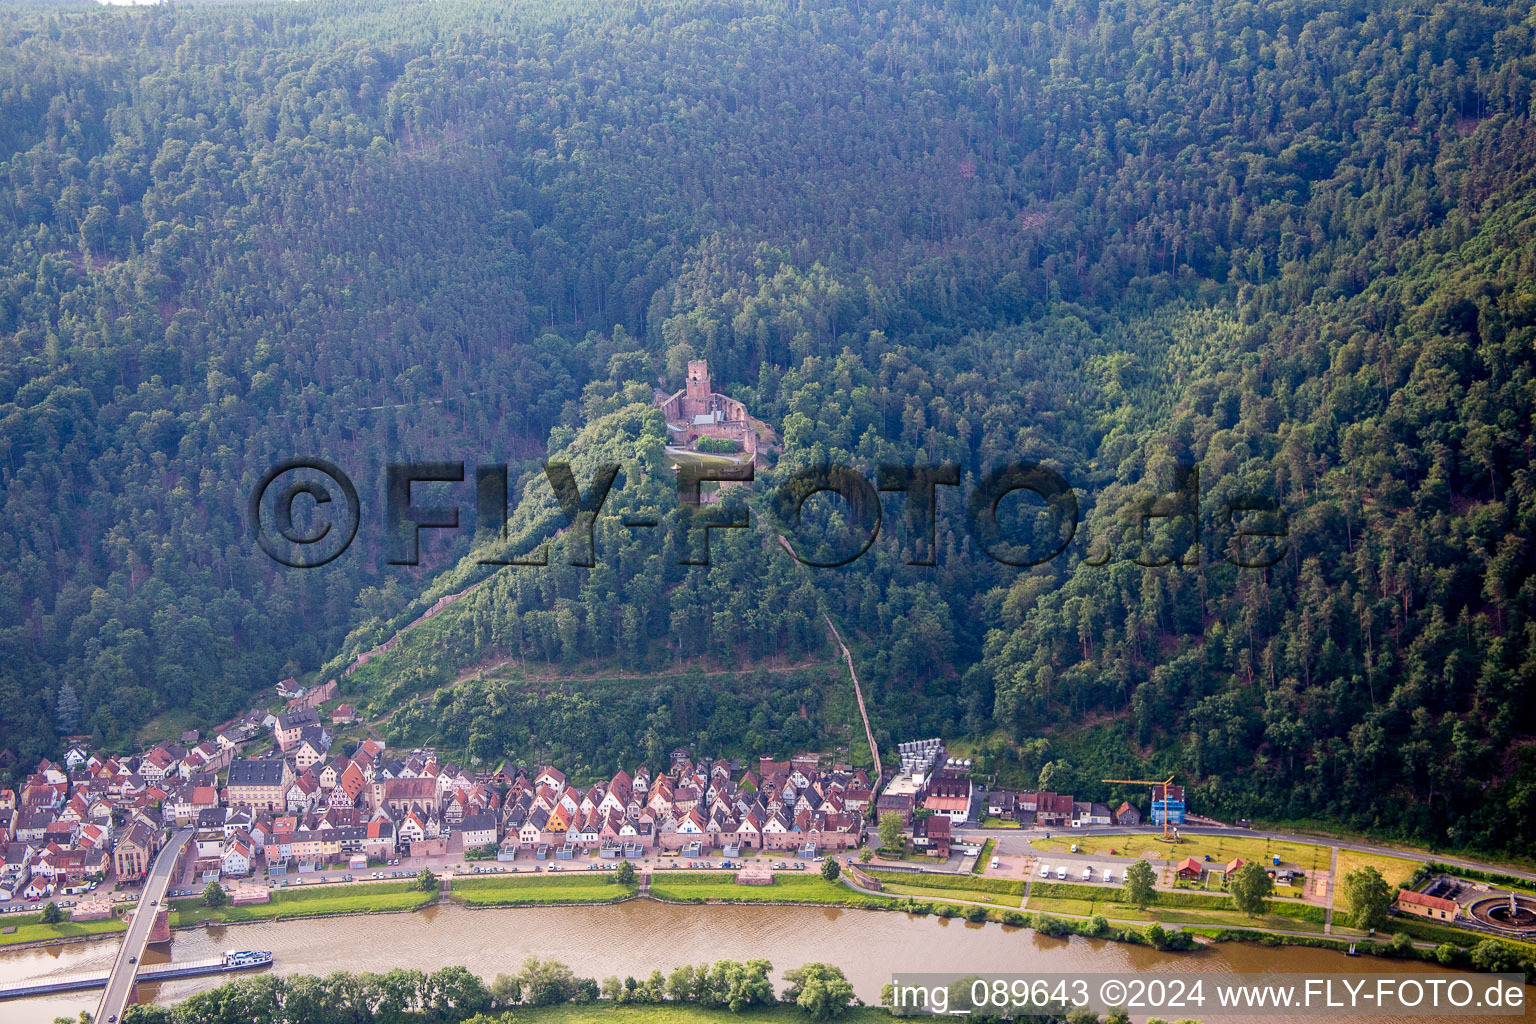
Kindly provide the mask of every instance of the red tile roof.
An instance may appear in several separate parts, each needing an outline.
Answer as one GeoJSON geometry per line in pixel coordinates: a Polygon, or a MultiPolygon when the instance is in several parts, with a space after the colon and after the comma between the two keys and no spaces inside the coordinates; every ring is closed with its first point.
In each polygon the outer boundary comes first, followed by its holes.
{"type": "Polygon", "coordinates": [[[1397,894],[1397,903],[1419,906],[1428,909],[1439,910],[1451,913],[1458,911],[1459,905],[1453,900],[1429,895],[1411,890],[1402,890],[1397,894]]]}

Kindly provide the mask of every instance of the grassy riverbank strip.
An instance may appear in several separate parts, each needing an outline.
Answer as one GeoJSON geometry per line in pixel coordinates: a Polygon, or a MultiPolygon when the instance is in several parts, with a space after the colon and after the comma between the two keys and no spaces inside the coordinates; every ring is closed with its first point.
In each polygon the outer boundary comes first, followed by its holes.
{"type": "Polygon", "coordinates": [[[1418,941],[1450,944],[1462,948],[1472,948],[1485,939],[1492,938],[1519,952],[1521,956],[1536,963],[1536,944],[1521,941],[1517,938],[1466,929],[1450,927],[1414,918],[1394,917],[1384,930],[1389,933],[1401,932],[1418,941]]]}
{"type": "Polygon", "coordinates": [[[411,882],[318,886],[308,890],[282,890],[273,892],[270,902],[238,906],[228,905],[213,907],[206,906],[200,897],[170,901],[172,927],[194,926],[206,923],[234,923],[302,917],[412,911],[437,901],[437,892],[422,892],[411,882]]]}
{"type": "Polygon", "coordinates": [[[1154,920],[1167,924],[1204,925],[1323,933],[1325,909],[1315,905],[1275,900],[1268,901],[1266,914],[1250,917],[1238,910],[1230,897],[1183,892],[1158,891],[1155,900],[1144,909],[1136,907],[1127,897],[1123,888],[1081,884],[1036,882],[1031,891],[1027,908],[1033,911],[1090,916],[1097,914],[1113,919],[1154,920]]]}
{"type": "Polygon", "coordinates": [[[553,876],[542,875],[526,876],[455,877],[450,884],[450,899],[471,907],[496,907],[610,903],[633,897],[637,891],[637,885],[619,883],[613,874],[589,874],[553,876]]]}
{"type": "MultiPolygon", "coordinates": [[[[589,1004],[563,1004],[545,1007],[518,1006],[513,1014],[518,1024],[720,1024],[723,1020],[737,1024],[807,1024],[807,1014],[793,1004],[781,1003],[772,1006],[751,1008],[738,1012],[692,1004],[668,1003],[640,1005],[615,1003],[604,1000],[589,1004]]],[[[839,1024],[885,1024],[892,1019],[888,1010],[877,1006],[852,1006],[836,1018],[839,1024]]]]}
{"type": "Polygon", "coordinates": [[[771,885],[737,885],[730,874],[694,872],[654,873],[650,886],[650,895],[662,900],[685,903],[723,902],[736,903],[822,904],[860,908],[889,909],[893,905],[889,899],[860,893],[837,882],[826,881],[819,876],[777,875],[771,885]]]}
{"type": "Polygon", "coordinates": [[[126,930],[126,923],[116,916],[97,921],[76,922],[64,921],[50,925],[41,922],[41,914],[8,915],[0,919],[0,947],[34,943],[71,942],[126,930]]]}
{"type": "Polygon", "coordinates": [[[917,885],[908,884],[903,881],[883,882],[883,892],[895,896],[907,896],[931,900],[958,900],[1017,908],[1022,907],[1022,896],[955,890],[935,889],[917,885]]]}
{"type": "Polygon", "coordinates": [[[1019,907],[1028,884],[1023,880],[981,877],[969,874],[961,875],[868,869],[868,873],[882,882],[883,891],[896,895],[920,897],[928,899],[947,899],[1019,907]]]}

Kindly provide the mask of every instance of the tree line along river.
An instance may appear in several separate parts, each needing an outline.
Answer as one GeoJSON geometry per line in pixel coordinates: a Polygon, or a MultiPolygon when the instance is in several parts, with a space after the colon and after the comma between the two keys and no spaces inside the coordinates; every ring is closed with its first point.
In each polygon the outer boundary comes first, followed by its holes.
{"type": "MultiPolygon", "coordinates": [[[[806,962],[821,961],[841,966],[863,1000],[874,1003],[894,971],[951,972],[1181,974],[1284,973],[1328,975],[1457,973],[1428,963],[1347,957],[1329,950],[1227,943],[1186,955],[1082,937],[1052,940],[1033,931],[880,911],[782,906],[680,906],[640,898],[615,905],[475,910],[443,905],[412,913],[267,922],[176,931],[171,947],[152,947],[144,962],[199,959],[236,947],[272,949],[281,973],[382,972],[399,966],[429,970],[461,963],[489,981],[502,972],[513,972],[528,955],[555,959],[570,965],[579,976],[645,976],[684,964],[759,957],[770,959],[778,973],[806,962]]],[[[109,967],[117,944],[103,941],[0,953],[0,982],[109,967]]],[[[56,1017],[94,1009],[100,993],[82,992],[7,1002],[0,1013],[7,1024],[48,1024],[56,1017]]],[[[229,980],[228,974],[140,987],[141,997],[170,1003],[229,980]]],[[[1174,1019],[1193,1016],[1207,1022],[1250,1020],[1208,1012],[1166,1011],[1152,1015],[1174,1019]]],[[[1512,1017],[1414,1017],[1418,1021],[1510,1021],[1512,1017]]],[[[1269,1016],[1266,1021],[1313,1024],[1323,1017],[1269,1016]]],[[[1387,1017],[1329,1018],[1386,1024],[1387,1017]]]]}

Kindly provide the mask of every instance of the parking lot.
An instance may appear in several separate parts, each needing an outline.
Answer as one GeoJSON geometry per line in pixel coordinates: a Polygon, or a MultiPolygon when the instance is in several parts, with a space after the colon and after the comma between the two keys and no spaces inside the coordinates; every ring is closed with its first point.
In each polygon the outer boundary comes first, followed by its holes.
{"type": "Polygon", "coordinates": [[[1032,877],[1041,881],[1083,884],[1123,885],[1126,866],[1125,862],[1096,861],[1076,859],[1060,859],[1053,861],[1049,856],[1042,856],[1032,877]]]}
{"type": "Polygon", "coordinates": [[[999,854],[990,858],[983,874],[989,877],[1024,879],[1031,877],[1035,858],[1031,856],[1007,854],[999,854]]]}
{"type": "Polygon", "coordinates": [[[51,897],[37,897],[27,900],[17,899],[0,905],[0,915],[15,913],[39,913],[48,902],[56,902],[63,909],[69,910],[82,900],[95,899],[107,899],[115,903],[130,902],[137,900],[137,896],[134,892],[118,891],[109,883],[82,883],[85,891],[72,893],[60,893],[51,897]]]}

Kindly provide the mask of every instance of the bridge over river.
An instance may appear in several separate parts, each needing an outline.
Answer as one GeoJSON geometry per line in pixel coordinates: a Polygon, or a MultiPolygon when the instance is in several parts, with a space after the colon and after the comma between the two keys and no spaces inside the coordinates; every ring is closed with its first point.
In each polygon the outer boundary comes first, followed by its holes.
{"type": "Polygon", "coordinates": [[[165,940],[169,938],[165,898],[184,849],[196,832],[188,827],[176,833],[158,855],[147,876],[140,897],[112,967],[103,982],[104,991],[95,1020],[104,1024],[116,1024],[132,999],[139,973],[139,962],[158,922],[165,940]]]}
{"type": "MultiPolygon", "coordinates": [[[[0,983],[0,1000],[105,987],[112,976],[111,970],[58,975],[22,981],[0,983]]],[[[229,965],[223,955],[191,961],[146,965],[136,971],[135,982],[155,982],[224,972],[241,968],[229,965]]]]}

